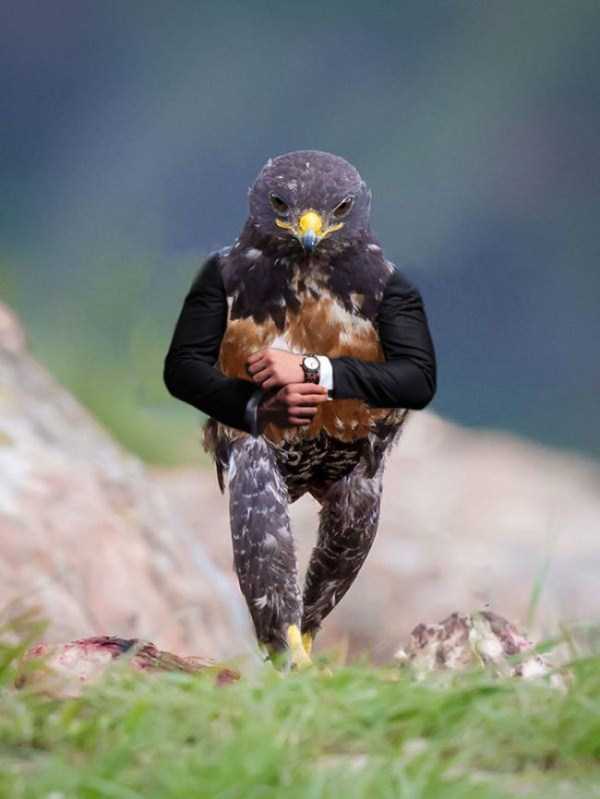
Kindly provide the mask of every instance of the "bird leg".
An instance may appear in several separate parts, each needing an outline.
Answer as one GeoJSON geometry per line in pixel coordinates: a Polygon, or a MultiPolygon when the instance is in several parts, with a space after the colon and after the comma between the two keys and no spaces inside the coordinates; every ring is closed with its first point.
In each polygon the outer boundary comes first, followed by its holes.
{"type": "Polygon", "coordinates": [[[312,653],[313,641],[313,635],[309,632],[303,632],[302,635],[302,641],[306,652],[309,657],[312,653]]]}
{"type": "Polygon", "coordinates": [[[261,644],[261,648],[269,661],[279,670],[289,669],[301,671],[311,666],[312,662],[309,652],[305,649],[303,637],[300,632],[299,626],[294,624],[288,627],[286,633],[286,647],[282,649],[278,645],[268,644],[261,644]]]}
{"type": "Polygon", "coordinates": [[[332,483],[322,498],[317,542],[311,555],[304,586],[303,601],[302,635],[309,648],[324,619],[340,601],[351,586],[363,565],[375,538],[379,520],[383,470],[383,460],[373,477],[368,477],[362,460],[349,474],[332,483]]]}
{"type": "Polygon", "coordinates": [[[312,665],[310,655],[310,651],[306,650],[302,634],[298,625],[289,625],[287,633],[287,639],[290,655],[290,664],[292,669],[298,670],[302,670],[312,665]]]}
{"type": "Polygon", "coordinates": [[[262,437],[245,436],[232,442],[228,470],[231,527],[235,570],[253,622],[259,644],[263,645],[274,663],[280,654],[290,656],[293,667],[303,667],[308,659],[301,640],[302,597],[298,584],[298,573],[294,542],[290,526],[287,487],[276,462],[272,449],[262,437]]]}

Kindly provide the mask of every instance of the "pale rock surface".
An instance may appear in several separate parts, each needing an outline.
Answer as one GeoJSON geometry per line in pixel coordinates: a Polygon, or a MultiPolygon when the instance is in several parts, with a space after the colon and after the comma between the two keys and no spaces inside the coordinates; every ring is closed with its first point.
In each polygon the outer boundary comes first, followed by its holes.
{"type": "Polygon", "coordinates": [[[30,648],[20,660],[14,687],[20,688],[27,687],[56,698],[78,697],[86,685],[96,682],[116,664],[122,665],[135,672],[158,673],[169,671],[192,673],[203,672],[211,676],[216,685],[227,685],[240,679],[240,673],[209,659],[194,657],[181,657],[158,649],[153,643],[134,639],[123,639],[112,636],[102,636],[83,639],[57,644],[40,643],[30,648]]]}
{"type": "Polygon", "coordinates": [[[150,479],[142,463],[117,446],[110,436],[27,352],[23,332],[12,313],[0,303],[0,571],[0,610],[15,600],[19,606],[37,605],[52,623],[45,637],[49,642],[106,634],[155,640],[162,647],[181,653],[232,655],[237,652],[248,627],[230,580],[215,566],[202,541],[204,530],[183,522],[156,481],[150,479]]]}
{"type": "Polygon", "coordinates": [[[508,620],[490,611],[479,611],[469,614],[453,613],[441,622],[432,624],[421,623],[413,629],[407,646],[396,651],[395,658],[401,664],[407,666],[419,681],[433,673],[462,671],[477,668],[485,668],[496,677],[514,677],[529,679],[551,676],[556,687],[563,687],[563,680],[557,672],[553,674],[556,666],[549,658],[535,651],[534,644],[508,620]]]}

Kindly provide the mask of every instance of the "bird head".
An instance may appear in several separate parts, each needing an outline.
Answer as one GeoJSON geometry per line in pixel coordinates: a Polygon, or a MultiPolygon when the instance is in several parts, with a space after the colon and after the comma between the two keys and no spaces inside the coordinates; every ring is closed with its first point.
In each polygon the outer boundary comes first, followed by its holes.
{"type": "Polygon", "coordinates": [[[371,194],[357,170],[343,158],[321,151],[296,151],[269,160],[261,170],[249,192],[250,222],[263,236],[275,239],[281,244],[300,245],[307,254],[317,249],[341,250],[362,232],[368,230],[371,194]]]}

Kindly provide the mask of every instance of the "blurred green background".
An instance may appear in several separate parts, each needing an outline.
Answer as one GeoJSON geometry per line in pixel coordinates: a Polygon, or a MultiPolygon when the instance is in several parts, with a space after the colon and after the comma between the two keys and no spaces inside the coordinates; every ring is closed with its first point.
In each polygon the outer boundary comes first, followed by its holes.
{"type": "Polygon", "coordinates": [[[497,2],[311,3],[92,2],[56,0],[3,4],[0,14],[1,147],[0,296],[22,315],[35,353],[126,445],[153,462],[174,463],[200,459],[197,413],[170,397],[162,385],[162,363],[182,300],[205,254],[234,240],[245,219],[247,189],[263,162],[272,155],[303,147],[334,151],[355,163],[374,191],[374,227],[387,252],[423,292],[439,361],[439,389],[431,409],[467,425],[507,429],[554,445],[600,456],[600,272],[599,268],[600,2],[497,2]]]}

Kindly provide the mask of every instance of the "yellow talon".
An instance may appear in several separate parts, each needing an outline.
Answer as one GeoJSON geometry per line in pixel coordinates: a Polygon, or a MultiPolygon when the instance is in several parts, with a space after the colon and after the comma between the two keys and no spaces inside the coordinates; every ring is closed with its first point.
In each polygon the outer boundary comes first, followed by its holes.
{"type": "Polygon", "coordinates": [[[311,658],[305,648],[303,638],[297,625],[289,625],[287,632],[287,641],[291,656],[291,665],[293,669],[300,670],[307,668],[312,664],[311,658]]]}
{"type": "Polygon", "coordinates": [[[313,638],[311,634],[307,632],[302,634],[302,640],[305,651],[310,657],[312,650],[313,642],[313,638]]]}

